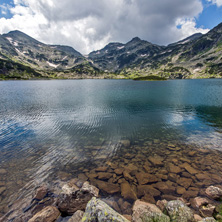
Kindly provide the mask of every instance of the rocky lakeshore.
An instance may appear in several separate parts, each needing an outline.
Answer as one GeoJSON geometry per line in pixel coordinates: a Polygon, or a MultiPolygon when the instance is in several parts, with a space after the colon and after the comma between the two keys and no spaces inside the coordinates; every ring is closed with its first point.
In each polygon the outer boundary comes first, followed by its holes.
{"type": "MultiPolygon", "coordinates": [[[[68,165],[64,168],[58,166],[60,170],[56,171],[56,179],[54,185],[45,183],[39,184],[33,193],[29,192],[23,199],[21,195],[9,204],[5,213],[2,217],[2,221],[35,221],[35,218],[45,214],[48,218],[48,211],[53,213],[53,221],[68,221],[74,215],[83,216],[83,212],[88,212],[87,204],[91,205],[96,203],[100,206],[104,202],[110,206],[114,210],[116,214],[126,216],[126,220],[139,221],[139,219],[134,219],[135,206],[139,203],[146,209],[152,207],[165,218],[163,221],[180,221],[171,218],[170,214],[167,210],[167,204],[185,207],[190,212],[195,215],[196,221],[209,217],[213,217],[219,221],[221,220],[220,200],[222,195],[221,176],[221,171],[222,159],[220,150],[210,150],[208,147],[200,148],[177,143],[161,142],[157,139],[152,142],[144,142],[143,146],[139,146],[135,143],[133,144],[128,140],[122,140],[120,150],[113,158],[108,160],[103,157],[105,153],[101,152],[102,148],[97,146],[85,146],[88,155],[98,155],[98,148],[100,148],[100,158],[90,167],[80,167],[68,165]],[[91,202],[92,197],[100,198],[91,202]]],[[[7,183],[0,182],[0,190],[3,197],[7,194],[7,183]]],[[[0,169],[1,179],[7,178],[8,170],[0,169]]],[[[151,210],[153,219],[141,219],[141,221],[158,221],[153,215],[151,210]]],[[[183,221],[195,221],[192,216],[190,220],[180,220],[183,221]]]]}
{"type": "MultiPolygon", "coordinates": [[[[151,203],[146,200],[137,198],[130,203],[126,201],[113,201],[106,199],[100,198],[100,191],[97,187],[90,185],[87,181],[83,183],[82,181],[76,178],[71,180],[67,183],[64,183],[59,191],[52,190],[45,184],[37,188],[29,203],[23,201],[14,205],[15,208],[11,210],[8,214],[2,217],[0,221],[9,221],[20,222],[24,221],[33,222],[59,222],[63,221],[74,222],[114,222],[127,222],[131,221],[136,222],[193,222],[200,221],[205,222],[222,221],[222,206],[220,202],[222,199],[222,189],[214,186],[209,186],[205,191],[207,198],[199,196],[193,198],[191,202],[187,202],[183,197],[168,201],[164,199],[159,200],[155,203],[151,203]],[[124,214],[120,214],[120,212],[124,212],[124,214]],[[21,209],[24,213],[21,214],[21,209]],[[20,214],[18,213],[20,208],[20,214]]],[[[127,190],[127,187],[121,187],[122,195],[125,191],[130,196],[132,195],[132,191],[127,190]]],[[[152,198],[151,192],[154,190],[148,189],[146,195],[147,199],[152,198]]]]}

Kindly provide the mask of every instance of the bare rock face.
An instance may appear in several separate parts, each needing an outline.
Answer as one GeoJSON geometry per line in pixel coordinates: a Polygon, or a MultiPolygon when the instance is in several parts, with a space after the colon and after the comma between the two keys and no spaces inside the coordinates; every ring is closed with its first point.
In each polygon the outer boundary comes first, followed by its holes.
{"type": "Polygon", "coordinates": [[[73,216],[67,221],[70,222],[81,222],[84,214],[84,212],[79,210],[77,211],[73,214],[73,216]]]}
{"type": "Polygon", "coordinates": [[[60,212],[59,211],[56,207],[50,206],[49,206],[45,208],[33,216],[28,222],[52,222],[56,221],[56,219],[60,216],[60,212]]]}
{"type": "Polygon", "coordinates": [[[208,196],[213,199],[217,200],[222,199],[222,189],[221,189],[218,187],[213,186],[209,186],[206,190],[207,191],[205,191],[208,196]]]}
{"type": "Polygon", "coordinates": [[[162,222],[170,222],[170,218],[162,213],[162,212],[156,205],[140,201],[141,200],[137,200],[134,204],[133,209],[132,221],[135,222],[142,222],[146,221],[151,222],[155,221],[162,222]]]}
{"type": "Polygon", "coordinates": [[[88,203],[84,214],[82,220],[82,222],[90,222],[94,221],[101,222],[130,222],[127,219],[115,211],[104,202],[94,197],[88,203]]]}
{"type": "Polygon", "coordinates": [[[168,214],[169,215],[171,220],[169,221],[176,222],[193,222],[194,220],[194,215],[190,208],[185,205],[186,204],[179,200],[172,200],[174,201],[169,201],[166,206],[166,210],[168,214]]]}

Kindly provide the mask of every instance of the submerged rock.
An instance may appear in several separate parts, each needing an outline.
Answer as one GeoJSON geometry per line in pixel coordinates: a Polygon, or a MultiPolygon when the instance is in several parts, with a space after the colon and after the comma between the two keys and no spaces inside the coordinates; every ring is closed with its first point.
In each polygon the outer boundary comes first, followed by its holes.
{"type": "Polygon", "coordinates": [[[161,158],[161,157],[156,155],[156,156],[149,157],[148,160],[155,166],[163,166],[163,158],[161,158]]]}
{"type": "Polygon", "coordinates": [[[60,213],[58,209],[57,208],[52,206],[49,206],[43,209],[32,217],[28,222],[52,222],[56,221],[56,220],[60,215],[60,213]]]}
{"type": "Polygon", "coordinates": [[[172,222],[193,222],[194,220],[194,215],[190,208],[185,205],[186,204],[179,200],[172,200],[174,201],[169,201],[166,206],[166,210],[168,214],[169,215],[172,222]]]}
{"type": "Polygon", "coordinates": [[[88,203],[84,214],[82,220],[82,222],[95,222],[93,221],[102,222],[130,222],[127,219],[115,211],[104,202],[94,197],[88,203]]]}
{"type": "Polygon", "coordinates": [[[48,190],[47,186],[44,185],[40,187],[36,190],[36,193],[34,197],[34,199],[41,200],[47,195],[48,191],[48,190]]]}
{"type": "Polygon", "coordinates": [[[145,173],[139,172],[141,173],[138,173],[135,175],[139,184],[142,185],[149,183],[151,183],[158,182],[158,178],[154,175],[146,173],[145,173]]]}
{"type": "Polygon", "coordinates": [[[91,181],[93,184],[97,186],[100,190],[104,191],[109,194],[112,194],[120,192],[120,188],[119,184],[114,184],[112,183],[99,180],[95,180],[95,179],[91,181]]]}
{"type": "Polygon", "coordinates": [[[135,222],[156,222],[154,221],[163,222],[170,222],[170,218],[162,213],[162,212],[156,205],[140,201],[141,200],[137,200],[134,204],[133,209],[132,221],[135,222]]]}
{"type": "Polygon", "coordinates": [[[130,200],[136,200],[137,198],[137,196],[133,189],[131,187],[129,183],[127,182],[125,182],[121,184],[121,194],[125,199],[130,200]]]}

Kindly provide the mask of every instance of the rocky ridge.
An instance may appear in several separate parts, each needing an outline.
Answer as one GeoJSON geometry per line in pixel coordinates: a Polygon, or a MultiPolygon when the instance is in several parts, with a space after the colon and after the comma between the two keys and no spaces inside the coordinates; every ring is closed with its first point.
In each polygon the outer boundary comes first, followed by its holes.
{"type": "MultiPolygon", "coordinates": [[[[19,31],[12,31],[7,34],[0,35],[0,79],[16,78],[15,73],[22,78],[26,79],[33,78],[119,78],[132,79],[140,77],[154,76],[166,79],[204,78],[220,78],[222,74],[222,59],[221,55],[222,47],[222,40],[221,36],[222,30],[222,23],[204,35],[198,33],[176,43],[171,44],[167,46],[159,46],[138,38],[138,36],[125,44],[119,43],[110,43],[102,49],[90,53],[85,57],[71,47],[67,46],[53,45],[49,45],[42,43],[19,31]],[[18,64],[30,67],[28,71],[24,67],[18,70],[18,64]],[[36,75],[36,72],[42,75],[36,75]]],[[[154,78],[156,81],[158,78],[154,78]]]]}

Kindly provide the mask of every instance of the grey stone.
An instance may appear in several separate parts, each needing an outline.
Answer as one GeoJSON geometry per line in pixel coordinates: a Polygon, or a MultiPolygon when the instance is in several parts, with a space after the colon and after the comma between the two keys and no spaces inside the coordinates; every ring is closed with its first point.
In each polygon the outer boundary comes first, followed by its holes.
{"type": "Polygon", "coordinates": [[[166,210],[168,214],[169,215],[172,222],[193,222],[194,220],[194,215],[190,208],[185,205],[186,204],[179,200],[172,200],[174,201],[169,201],[166,206],[166,210]]]}
{"type": "Polygon", "coordinates": [[[84,214],[82,220],[82,222],[129,222],[128,220],[121,215],[115,211],[104,202],[100,200],[93,197],[88,203],[84,214]]]}

